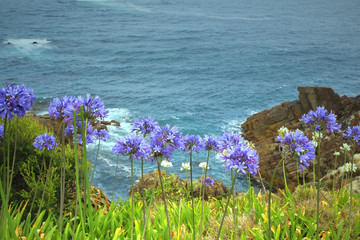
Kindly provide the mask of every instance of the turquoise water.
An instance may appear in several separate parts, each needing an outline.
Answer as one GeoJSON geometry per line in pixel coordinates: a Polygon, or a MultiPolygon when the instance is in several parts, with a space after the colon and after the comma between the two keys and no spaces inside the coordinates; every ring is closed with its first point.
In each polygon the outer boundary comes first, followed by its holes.
{"type": "MultiPolygon", "coordinates": [[[[61,0],[46,1],[42,0],[0,0],[0,80],[3,86],[5,81],[23,83],[34,89],[37,99],[36,109],[44,110],[53,97],[60,97],[64,95],[84,95],[88,93],[99,95],[110,110],[110,118],[121,122],[121,128],[110,127],[112,140],[101,145],[99,168],[95,175],[95,183],[111,196],[116,158],[110,151],[116,139],[130,132],[132,121],[137,118],[151,116],[162,124],[176,125],[185,134],[220,135],[226,131],[241,131],[240,125],[252,114],[272,107],[282,102],[298,99],[297,86],[321,86],[332,87],[339,95],[357,96],[360,91],[360,2],[352,0],[338,1],[312,0],[299,1],[271,0],[267,1],[223,0],[184,0],[180,1],[164,0],[136,0],[132,1],[108,0],[73,1],[61,0]]],[[[124,158],[120,160],[115,197],[126,197],[130,182],[130,163],[124,158]]],[[[227,181],[222,164],[212,155],[210,174],[216,179],[227,181]]],[[[187,157],[178,152],[173,161],[174,167],[167,170],[185,178],[185,172],[179,172],[181,164],[187,157]]],[[[239,191],[246,190],[246,181],[240,178],[237,185],[239,191]]],[[[90,157],[93,161],[97,145],[90,147],[90,157]]],[[[201,168],[194,167],[195,179],[201,176],[201,168]]],[[[196,166],[206,159],[201,155],[195,158],[196,166]]],[[[145,168],[148,173],[156,167],[148,163],[145,168]]],[[[137,164],[136,174],[140,172],[137,164]]]]}

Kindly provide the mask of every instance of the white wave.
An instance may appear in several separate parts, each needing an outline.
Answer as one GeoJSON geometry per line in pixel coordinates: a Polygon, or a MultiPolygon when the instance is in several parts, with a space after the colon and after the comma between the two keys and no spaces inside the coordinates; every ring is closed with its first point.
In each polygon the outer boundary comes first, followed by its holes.
{"type": "Polygon", "coordinates": [[[152,10],[145,7],[128,2],[122,2],[111,0],[76,0],[78,1],[85,2],[89,2],[101,5],[108,7],[111,7],[112,9],[125,10],[135,10],[140,12],[144,12],[148,13],[153,11],[152,10]]]}
{"type": "Polygon", "coordinates": [[[42,49],[47,49],[51,48],[50,44],[48,44],[52,42],[46,39],[8,39],[3,42],[3,43],[13,47],[22,52],[26,54],[29,54],[35,51],[42,49]]]}
{"type": "Polygon", "coordinates": [[[108,126],[110,135],[116,135],[116,136],[129,134],[131,132],[132,126],[132,121],[131,114],[129,110],[124,108],[109,108],[109,116],[104,120],[109,121],[114,120],[119,122],[120,123],[120,127],[112,126],[108,126]]]}
{"type": "Polygon", "coordinates": [[[236,120],[238,119],[234,119],[229,121],[228,122],[221,126],[222,131],[225,132],[240,132],[241,130],[241,126],[244,122],[245,121],[236,120]]]}
{"type": "Polygon", "coordinates": [[[206,16],[209,18],[224,20],[235,20],[252,21],[262,21],[271,20],[271,18],[261,17],[258,18],[254,17],[255,18],[249,17],[239,17],[223,16],[206,16]]]}
{"type": "Polygon", "coordinates": [[[148,13],[153,11],[151,11],[151,10],[142,6],[136,5],[132,3],[127,3],[127,6],[135,10],[148,13]]]}

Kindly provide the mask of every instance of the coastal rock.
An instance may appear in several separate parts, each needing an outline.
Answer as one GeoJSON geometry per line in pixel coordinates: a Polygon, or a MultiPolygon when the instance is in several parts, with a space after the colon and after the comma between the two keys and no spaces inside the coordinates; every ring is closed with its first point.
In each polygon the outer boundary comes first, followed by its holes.
{"type": "MultiPolygon", "coordinates": [[[[290,130],[300,129],[312,140],[310,129],[304,123],[299,121],[303,114],[307,113],[311,110],[316,110],[316,106],[323,106],[330,111],[331,110],[337,115],[338,123],[342,124],[342,129],[346,129],[347,127],[359,124],[360,116],[360,95],[356,97],[339,96],[331,88],[315,87],[298,87],[299,95],[299,99],[291,102],[285,102],[270,109],[265,110],[250,117],[242,125],[244,138],[254,143],[259,153],[260,161],[260,172],[263,180],[269,183],[276,166],[281,159],[281,153],[279,149],[279,143],[274,140],[278,135],[278,129],[283,126],[287,127],[290,130]]],[[[342,134],[327,134],[321,144],[321,157],[320,164],[321,170],[320,175],[323,176],[329,171],[334,169],[334,158],[333,153],[338,150],[344,141],[342,134]]],[[[298,179],[302,183],[304,178],[307,183],[313,181],[312,165],[298,176],[297,171],[297,167],[293,162],[285,161],[285,168],[288,187],[292,190],[298,185],[298,179]]],[[[282,167],[275,174],[274,186],[284,188],[284,181],[282,167]]],[[[337,159],[337,166],[344,165],[344,157],[342,153],[337,159]]]]}
{"type": "MultiPolygon", "coordinates": [[[[174,174],[168,175],[163,169],[160,174],[167,183],[167,188],[165,189],[166,195],[171,196],[174,194],[181,198],[186,197],[182,194],[188,193],[190,189],[190,180],[184,180],[180,178],[174,174]],[[184,191],[179,191],[182,187],[184,191]]],[[[153,172],[144,174],[142,179],[140,175],[139,181],[137,181],[133,188],[135,193],[140,193],[141,190],[146,191],[150,189],[155,189],[160,187],[160,181],[155,179],[159,177],[158,170],[153,172]]],[[[210,198],[216,198],[221,197],[227,194],[229,190],[223,183],[223,181],[219,180],[215,180],[213,186],[206,187],[205,192],[204,199],[206,200],[210,198]]],[[[194,189],[192,193],[194,197],[200,197],[200,188],[202,180],[200,177],[198,180],[193,182],[193,187],[194,189]]],[[[203,186],[201,191],[205,191],[203,186]]],[[[131,190],[129,190],[129,195],[131,195],[131,190]]]]}

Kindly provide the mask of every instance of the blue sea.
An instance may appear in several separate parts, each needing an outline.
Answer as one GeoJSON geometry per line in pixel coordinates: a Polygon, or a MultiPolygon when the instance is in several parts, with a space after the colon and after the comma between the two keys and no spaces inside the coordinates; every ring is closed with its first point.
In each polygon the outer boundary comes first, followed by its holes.
{"type": "MultiPolygon", "coordinates": [[[[110,111],[109,118],[120,122],[122,127],[109,127],[112,140],[101,144],[98,167],[95,176],[95,186],[102,188],[111,198],[117,157],[110,150],[118,138],[131,132],[131,123],[138,118],[151,116],[161,124],[177,125],[183,134],[220,135],[228,131],[241,131],[241,124],[251,115],[286,101],[292,101],[298,98],[297,86],[317,86],[332,87],[339,95],[357,96],[360,92],[360,0],[308,0],[298,1],[276,0],[114,0],[0,0],[0,83],[3,88],[6,82],[22,83],[34,89],[37,99],[33,109],[43,114],[52,98],[66,95],[83,96],[87,93],[100,96],[110,111]]],[[[125,158],[121,158],[116,179],[115,197],[127,198],[130,185],[130,162],[125,158]]],[[[216,179],[228,183],[223,164],[215,155],[211,155],[209,174],[216,179]]],[[[173,167],[168,169],[168,173],[175,173],[185,179],[185,172],[180,171],[181,163],[188,161],[188,156],[179,152],[173,157],[173,167]]],[[[202,153],[194,159],[194,178],[200,177],[202,173],[197,164],[206,160],[202,153]]],[[[95,161],[97,144],[89,145],[89,156],[91,161],[95,161]]],[[[244,191],[247,187],[246,181],[240,177],[237,182],[237,191],[244,191]]],[[[144,170],[149,173],[157,167],[147,162],[144,170]]],[[[135,175],[140,175],[140,165],[136,163],[135,175]]]]}

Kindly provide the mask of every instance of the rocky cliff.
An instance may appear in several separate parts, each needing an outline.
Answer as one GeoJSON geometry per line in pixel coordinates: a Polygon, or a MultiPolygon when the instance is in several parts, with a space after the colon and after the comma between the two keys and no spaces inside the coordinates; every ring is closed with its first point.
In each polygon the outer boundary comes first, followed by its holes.
{"type": "MultiPolygon", "coordinates": [[[[338,123],[342,124],[343,131],[349,126],[358,125],[360,118],[360,95],[356,97],[339,96],[331,88],[315,87],[298,87],[299,95],[299,99],[291,102],[286,102],[267,110],[265,110],[250,117],[242,125],[244,138],[254,143],[259,152],[260,160],[260,170],[261,176],[264,181],[269,182],[277,164],[281,159],[281,154],[279,150],[279,143],[274,140],[278,135],[278,129],[283,126],[291,130],[299,129],[305,132],[311,140],[310,130],[304,123],[299,121],[303,114],[307,113],[311,110],[315,110],[317,106],[323,106],[330,111],[331,110],[337,115],[338,123]]],[[[334,151],[339,151],[339,148],[345,140],[343,139],[342,134],[327,134],[322,143],[321,160],[320,159],[321,169],[321,176],[324,176],[330,170],[334,169],[334,151]]],[[[286,161],[285,165],[288,187],[293,190],[297,184],[297,176],[296,165],[292,162],[286,161]]],[[[284,187],[284,182],[282,169],[278,169],[274,182],[274,186],[280,187],[284,187]]],[[[312,165],[303,173],[307,182],[312,181],[312,165]]],[[[337,166],[343,165],[344,161],[343,154],[338,157],[337,166]]]]}

